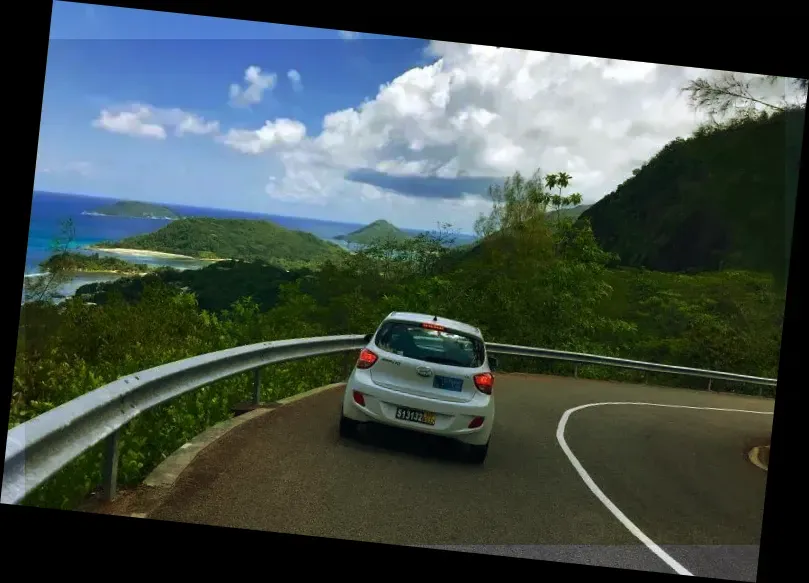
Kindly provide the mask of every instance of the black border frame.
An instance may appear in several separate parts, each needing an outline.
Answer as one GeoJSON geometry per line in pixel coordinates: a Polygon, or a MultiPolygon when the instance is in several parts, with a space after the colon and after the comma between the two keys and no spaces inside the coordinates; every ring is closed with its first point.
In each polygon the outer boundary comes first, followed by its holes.
{"type": "MultiPolygon", "coordinates": [[[[89,3],[326,28],[532,49],[679,65],[807,78],[809,74],[800,58],[804,27],[793,11],[766,11],[766,5],[733,11],[719,4],[714,15],[705,4],[698,11],[675,5],[651,5],[644,12],[636,8],[621,12],[612,4],[599,14],[596,5],[585,9],[598,24],[592,24],[579,5],[564,11],[557,5],[534,5],[495,10],[486,5],[447,5],[447,17],[422,5],[383,6],[381,11],[361,5],[331,4],[317,7],[239,2],[184,2],[180,0],[121,0],[89,3]],[[459,15],[471,21],[480,13],[481,29],[460,22],[459,15]],[[530,9],[535,15],[524,21],[517,12],[530,9]],[[348,6],[359,8],[355,16],[345,11],[348,6]],[[557,22],[557,32],[542,22],[557,22]]],[[[7,558],[36,557],[37,562],[20,564],[29,574],[46,566],[75,568],[79,574],[91,570],[104,577],[96,562],[105,558],[120,568],[151,569],[161,557],[161,569],[211,572],[211,568],[236,558],[272,560],[275,573],[288,570],[282,559],[299,553],[317,559],[310,564],[348,565],[354,559],[361,574],[368,562],[382,566],[429,563],[431,576],[442,566],[464,575],[478,569],[511,566],[520,572],[562,576],[588,575],[626,581],[677,576],[671,575],[560,563],[241,530],[1,505],[0,524],[14,534],[25,532],[13,549],[7,546],[7,558]],[[177,562],[178,541],[217,552],[214,558],[195,564],[196,553],[177,562]]],[[[794,228],[778,379],[788,387],[776,402],[772,438],[778,452],[770,457],[757,581],[775,581],[776,566],[786,574],[792,565],[800,573],[788,540],[777,541],[777,520],[803,494],[786,489],[802,483],[787,476],[787,467],[774,460],[797,459],[798,449],[785,433],[787,425],[800,423],[799,335],[801,331],[799,262],[802,230],[794,228]]],[[[30,140],[26,145],[28,161],[34,160],[26,180],[33,180],[38,139],[35,121],[40,119],[52,1],[17,5],[24,16],[13,16],[8,22],[19,27],[31,26],[26,40],[19,40],[17,52],[9,53],[12,61],[27,53],[11,82],[27,89],[15,106],[28,105],[30,123],[15,134],[30,140]]],[[[26,185],[10,192],[23,197],[12,227],[20,232],[15,238],[20,271],[24,266],[32,190],[26,185]]],[[[794,222],[799,226],[802,193],[806,195],[807,177],[800,172],[794,222]]],[[[801,169],[806,159],[806,147],[802,148],[801,169]]],[[[16,328],[8,328],[16,344],[16,328]]],[[[15,358],[11,352],[11,377],[15,358]]],[[[12,383],[5,383],[10,397],[12,383]]]]}

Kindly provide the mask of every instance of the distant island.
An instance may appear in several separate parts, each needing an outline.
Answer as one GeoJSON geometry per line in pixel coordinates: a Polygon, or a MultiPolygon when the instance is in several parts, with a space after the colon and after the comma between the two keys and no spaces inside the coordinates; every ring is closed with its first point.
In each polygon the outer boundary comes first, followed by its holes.
{"type": "Polygon", "coordinates": [[[410,235],[385,220],[377,220],[364,227],[345,235],[336,236],[335,239],[344,241],[355,244],[366,245],[381,240],[391,240],[398,241],[410,239],[410,235]]]}
{"type": "Polygon", "coordinates": [[[82,214],[94,216],[108,216],[134,218],[161,219],[166,220],[175,220],[181,218],[177,213],[165,206],[135,201],[120,201],[113,204],[101,207],[91,211],[86,211],[82,214]]]}
{"type": "Polygon", "coordinates": [[[136,256],[136,249],[142,254],[153,253],[172,254],[207,260],[221,260],[264,261],[286,269],[306,267],[321,263],[326,260],[342,257],[346,252],[338,246],[305,232],[287,229],[269,221],[248,219],[228,219],[193,217],[171,223],[154,232],[126,238],[119,241],[106,241],[91,245],[94,249],[125,252],[136,256]]]}
{"type": "Polygon", "coordinates": [[[63,252],[52,255],[38,265],[47,272],[94,273],[139,274],[149,272],[151,268],[147,265],[134,263],[112,257],[102,257],[98,253],[90,255],[68,252],[63,252]]]}

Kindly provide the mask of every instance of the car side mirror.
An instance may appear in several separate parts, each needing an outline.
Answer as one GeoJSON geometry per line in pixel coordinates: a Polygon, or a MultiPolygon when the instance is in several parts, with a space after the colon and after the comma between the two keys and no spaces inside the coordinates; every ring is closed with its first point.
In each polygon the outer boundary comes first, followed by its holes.
{"type": "Polygon", "coordinates": [[[497,357],[493,356],[489,356],[489,366],[492,371],[496,371],[499,363],[497,357]]]}
{"type": "Polygon", "coordinates": [[[364,342],[368,343],[369,342],[373,339],[374,334],[366,334],[363,338],[364,342]]]}

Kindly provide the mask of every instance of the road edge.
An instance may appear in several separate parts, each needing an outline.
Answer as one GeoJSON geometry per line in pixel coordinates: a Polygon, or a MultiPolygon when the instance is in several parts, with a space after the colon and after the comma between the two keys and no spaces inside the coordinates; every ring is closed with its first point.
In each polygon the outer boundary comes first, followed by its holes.
{"type": "MultiPolygon", "coordinates": [[[[276,408],[259,408],[239,416],[228,419],[213,426],[204,431],[179,448],[162,462],[144,479],[143,484],[150,487],[167,488],[173,486],[183,471],[189,466],[202,450],[220,439],[229,432],[247,422],[271,412],[276,408]]],[[[285,406],[328,390],[335,389],[347,383],[333,383],[319,387],[276,401],[278,405],[285,406]]]]}
{"type": "Polygon", "coordinates": [[[103,503],[99,501],[85,505],[83,511],[139,518],[146,518],[157,509],[183,472],[189,467],[202,451],[235,429],[248,422],[303,399],[331,390],[346,386],[346,382],[338,382],[318,387],[274,402],[274,407],[258,408],[243,414],[220,422],[208,428],[178,448],[149,473],[139,486],[128,492],[122,492],[114,501],[103,503]]]}

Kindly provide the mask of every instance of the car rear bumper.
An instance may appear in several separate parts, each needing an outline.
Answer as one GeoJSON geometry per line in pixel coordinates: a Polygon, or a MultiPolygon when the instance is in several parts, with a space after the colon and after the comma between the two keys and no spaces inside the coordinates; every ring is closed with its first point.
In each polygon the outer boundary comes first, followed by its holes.
{"type": "Polygon", "coordinates": [[[343,403],[343,413],[346,417],[362,422],[370,421],[420,432],[448,437],[472,444],[483,444],[487,442],[491,431],[494,419],[494,402],[492,397],[481,393],[468,402],[447,402],[404,393],[379,386],[371,382],[361,379],[352,374],[346,386],[343,403]],[[397,407],[402,407],[435,413],[435,426],[395,418],[397,407]],[[477,417],[483,417],[483,425],[469,429],[470,422],[477,417]],[[356,403],[353,396],[354,390],[363,394],[364,406],[356,403]]]}

